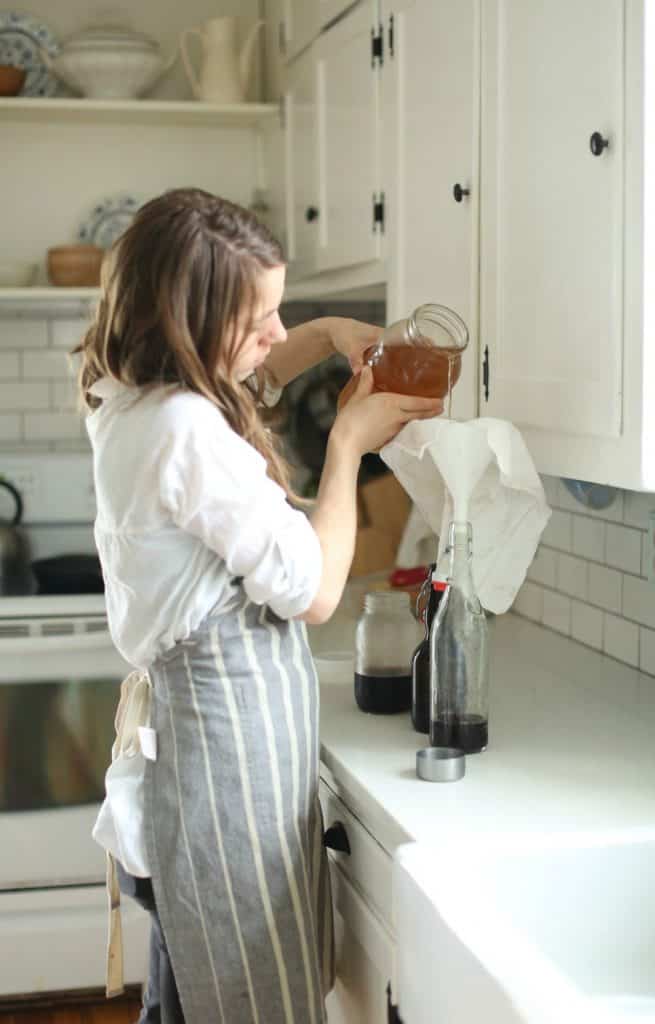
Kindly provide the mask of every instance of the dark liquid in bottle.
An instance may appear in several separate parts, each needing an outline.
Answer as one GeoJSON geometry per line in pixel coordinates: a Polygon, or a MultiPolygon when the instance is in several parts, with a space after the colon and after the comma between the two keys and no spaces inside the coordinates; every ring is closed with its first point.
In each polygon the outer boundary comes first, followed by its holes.
{"type": "Polygon", "coordinates": [[[471,714],[469,715],[453,716],[446,719],[437,719],[431,723],[430,732],[430,742],[432,746],[441,746],[458,748],[467,753],[473,753],[481,751],[488,745],[488,720],[479,715],[471,714]]]}
{"type": "Polygon", "coordinates": [[[385,344],[380,351],[377,346],[373,346],[365,352],[364,359],[372,368],[375,387],[379,390],[422,397],[443,398],[448,394],[459,378],[461,371],[461,356],[456,349],[436,348],[428,342],[424,345],[403,345],[385,344]]]}
{"type": "MultiPolygon", "coordinates": [[[[431,694],[430,671],[430,643],[429,636],[432,623],[443,595],[443,588],[431,585],[429,598],[423,614],[423,619],[426,629],[426,635],[424,639],[417,647],[414,652],[411,665],[412,673],[412,723],[415,731],[427,734],[430,730],[430,712],[431,694]]],[[[430,569],[430,576],[434,568],[434,564],[430,569]]]]}
{"type": "Polygon", "coordinates": [[[355,673],[354,682],[355,698],[358,706],[362,711],[381,714],[388,714],[397,713],[409,710],[412,702],[412,677],[408,674],[389,674],[379,675],[355,673]]]}

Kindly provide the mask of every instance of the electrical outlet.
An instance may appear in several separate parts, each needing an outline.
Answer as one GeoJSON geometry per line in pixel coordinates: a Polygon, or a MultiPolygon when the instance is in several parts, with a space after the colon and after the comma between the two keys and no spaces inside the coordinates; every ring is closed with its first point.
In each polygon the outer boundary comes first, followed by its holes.
{"type": "Polygon", "coordinates": [[[647,578],[651,583],[655,583],[655,509],[651,509],[648,514],[648,525],[646,537],[645,559],[646,563],[645,568],[647,578]]]}

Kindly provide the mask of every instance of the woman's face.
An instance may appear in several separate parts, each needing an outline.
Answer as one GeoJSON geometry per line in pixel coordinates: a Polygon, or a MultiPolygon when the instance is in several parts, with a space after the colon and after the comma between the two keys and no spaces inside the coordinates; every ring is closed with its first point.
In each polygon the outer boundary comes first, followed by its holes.
{"type": "Polygon", "coordinates": [[[284,290],[286,267],[280,266],[262,271],[258,286],[258,301],[251,321],[244,325],[244,336],[239,345],[234,365],[234,372],[238,380],[244,380],[259,366],[263,364],[273,345],[285,342],[287,338],[287,333],[280,319],[279,308],[284,290]]]}

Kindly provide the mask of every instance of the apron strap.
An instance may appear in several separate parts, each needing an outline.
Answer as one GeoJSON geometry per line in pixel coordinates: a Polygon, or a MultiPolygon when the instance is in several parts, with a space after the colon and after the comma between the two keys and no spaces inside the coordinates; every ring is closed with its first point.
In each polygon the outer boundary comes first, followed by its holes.
{"type": "Polygon", "coordinates": [[[111,854],[107,851],[107,867],[106,880],[108,900],[108,930],[106,972],[106,993],[107,999],[124,993],[123,946],[122,924],[120,904],[121,900],[115,860],[111,854]]]}

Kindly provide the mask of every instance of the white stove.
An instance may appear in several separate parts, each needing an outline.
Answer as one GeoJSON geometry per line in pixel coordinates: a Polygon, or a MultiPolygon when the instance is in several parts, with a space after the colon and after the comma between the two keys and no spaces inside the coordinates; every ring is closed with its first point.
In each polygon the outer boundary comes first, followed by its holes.
{"type": "MultiPolygon", "coordinates": [[[[107,626],[103,594],[37,595],[24,597],[0,597],[0,995],[101,987],[104,983],[106,928],[105,857],[90,835],[104,792],[104,775],[110,756],[119,684],[130,668],[113,647],[107,626]]],[[[94,512],[90,458],[86,455],[0,456],[0,472],[24,492],[25,522],[35,557],[93,552],[92,523],[94,512]]],[[[128,899],[123,906],[126,982],[141,982],[146,976],[148,917],[128,899]]]]}

